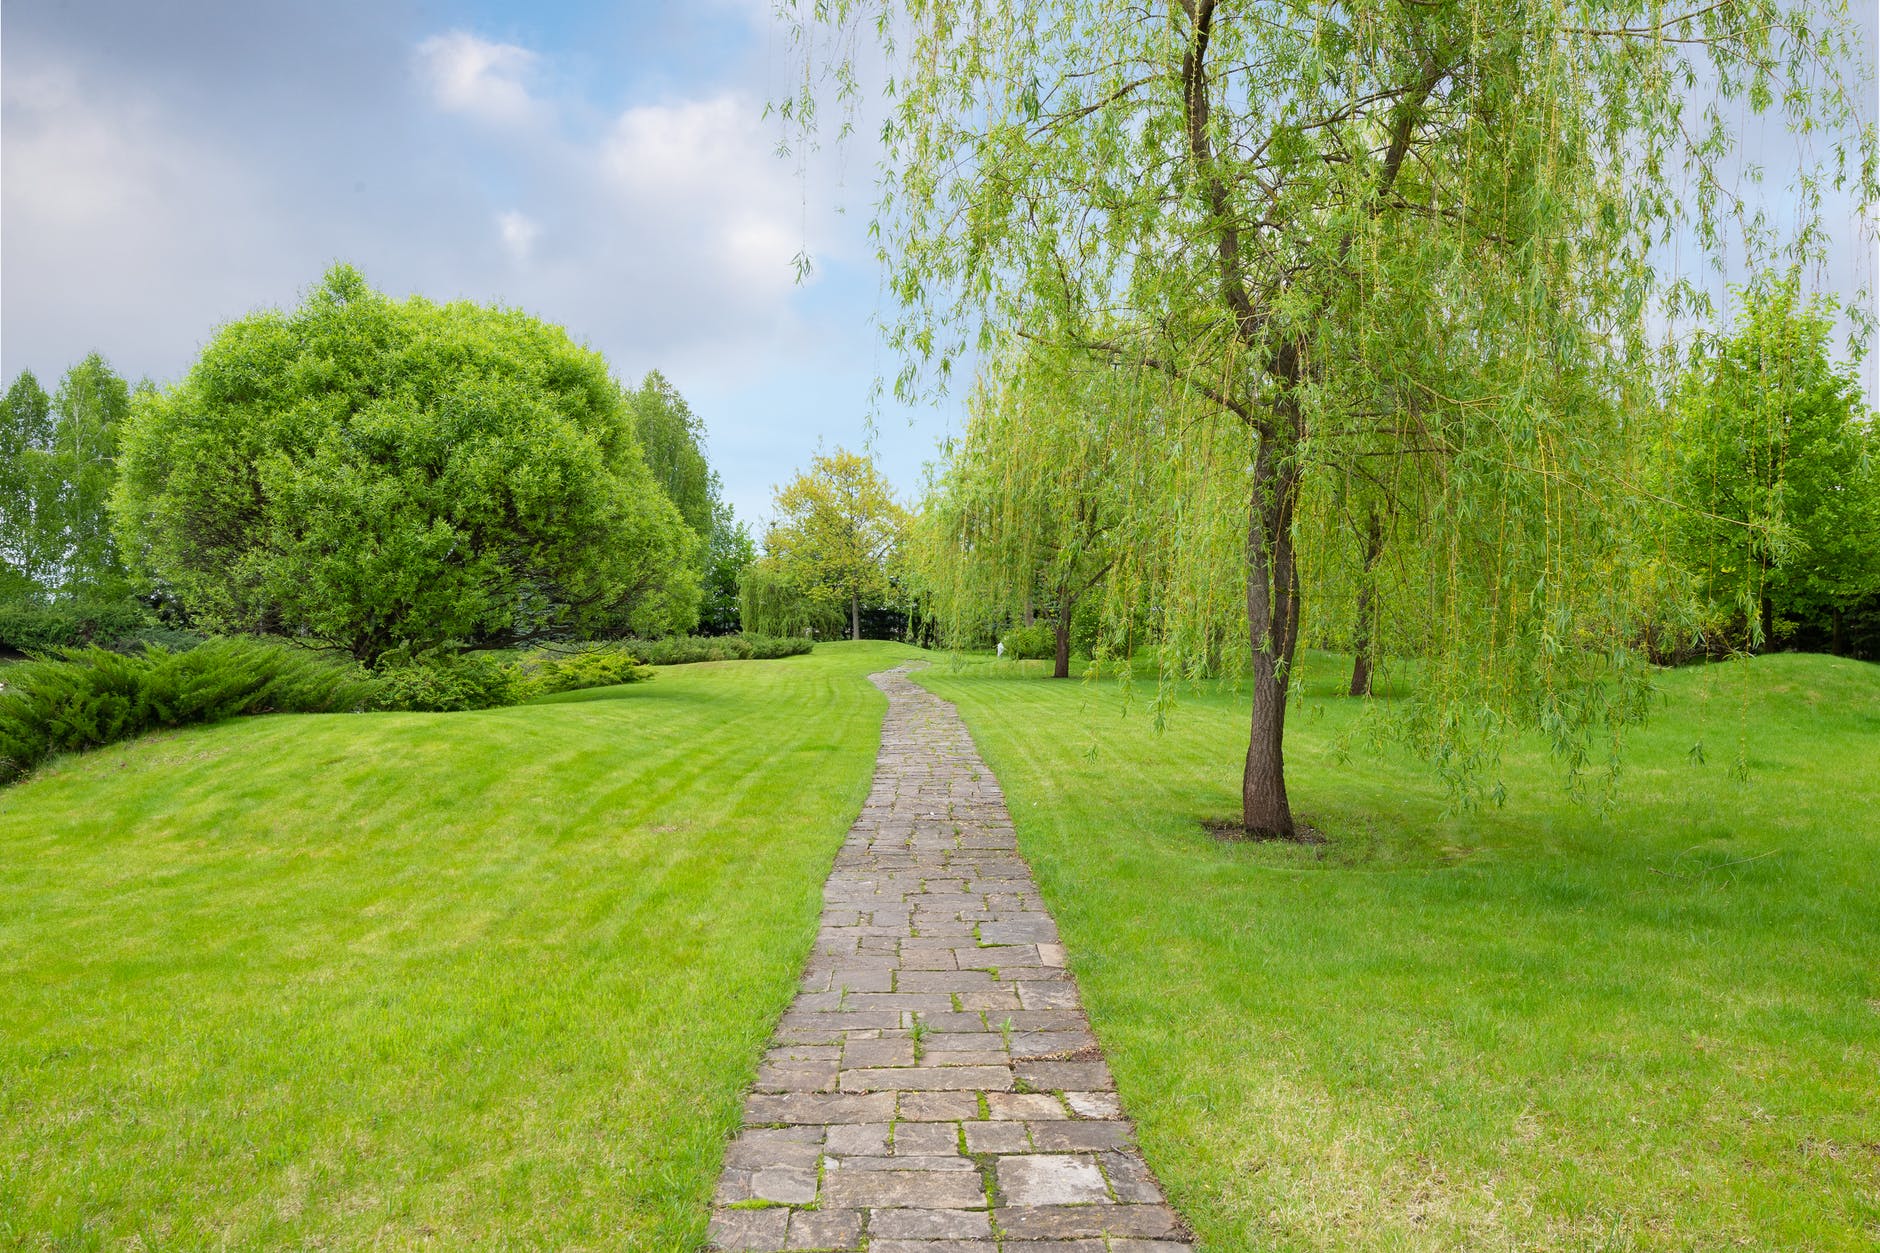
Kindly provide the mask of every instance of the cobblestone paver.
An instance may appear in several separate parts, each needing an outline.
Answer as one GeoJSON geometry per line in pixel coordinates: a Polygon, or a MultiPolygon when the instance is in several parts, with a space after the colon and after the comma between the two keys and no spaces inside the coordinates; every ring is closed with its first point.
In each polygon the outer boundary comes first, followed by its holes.
{"type": "Polygon", "coordinates": [[[729,1250],[866,1250],[873,1253],[1178,1253],[1191,1243],[1136,1150],[1108,1069],[1082,1011],[1057,933],[1017,846],[1002,794],[952,706],[909,681],[902,669],[872,676],[890,700],[872,792],[828,879],[818,944],[745,1106],[744,1127],[729,1147],[710,1229],[713,1248],[729,1250]]]}

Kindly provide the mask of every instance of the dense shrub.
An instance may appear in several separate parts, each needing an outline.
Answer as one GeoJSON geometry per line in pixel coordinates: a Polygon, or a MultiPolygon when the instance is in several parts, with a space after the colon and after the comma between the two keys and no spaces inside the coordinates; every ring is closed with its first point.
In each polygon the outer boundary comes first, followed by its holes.
{"type": "Polygon", "coordinates": [[[1041,621],[1028,626],[1014,626],[1002,637],[1005,657],[1009,659],[1030,660],[1054,659],[1056,654],[1055,634],[1051,624],[1041,621]]]}
{"type": "Polygon", "coordinates": [[[524,661],[526,695],[530,697],[584,689],[620,685],[651,679],[651,671],[630,652],[614,647],[598,647],[564,655],[536,655],[524,661]]]}
{"type": "Polygon", "coordinates": [[[223,630],[274,629],[343,649],[368,665],[399,645],[420,651],[557,632],[651,633],[690,628],[697,618],[700,542],[644,463],[629,407],[603,359],[558,328],[514,309],[386,298],[341,265],[293,312],[261,311],[222,326],[182,382],[137,393],[124,426],[113,505],[123,544],[204,624],[223,630]]]}
{"type": "Polygon", "coordinates": [[[529,695],[525,671],[519,663],[486,653],[455,654],[438,651],[414,655],[396,652],[383,659],[373,678],[372,709],[392,711],[456,712],[514,705],[529,695]]]}
{"type": "Polygon", "coordinates": [[[95,748],[157,729],[216,721],[237,715],[273,712],[319,712],[365,708],[374,701],[374,682],[360,667],[281,643],[247,638],[211,640],[188,652],[177,653],[158,647],[131,656],[95,646],[63,650],[46,659],[20,663],[0,670],[0,783],[14,779],[54,754],[95,748]]]}
{"type": "Polygon", "coordinates": [[[624,641],[622,646],[645,664],[657,666],[712,661],[774,659],[810,653],[814,641],[800,637],[777,637],[749,634],[709,637],[693,636],[624,641]]]}

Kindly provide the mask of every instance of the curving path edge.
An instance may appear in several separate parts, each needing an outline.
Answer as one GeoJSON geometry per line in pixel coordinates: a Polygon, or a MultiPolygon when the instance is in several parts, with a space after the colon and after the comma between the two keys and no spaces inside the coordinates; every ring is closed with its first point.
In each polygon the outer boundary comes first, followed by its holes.
{"type": "Polygon", "coordinates": [[[1053,922],[1019,853],[1003,794],[952,705],[908,680],[905,665],[870,677],[889,698],[872,790],[827,880],[820,933],[793,1006],[783,1016],[726,1156],[710,1227],[710,1248],[747,1251],[832,1250],[860,1253],[1180,1253],[1192,1243],[1137,1151],[1100,1049],[1088,1025],[1053,922]]]}

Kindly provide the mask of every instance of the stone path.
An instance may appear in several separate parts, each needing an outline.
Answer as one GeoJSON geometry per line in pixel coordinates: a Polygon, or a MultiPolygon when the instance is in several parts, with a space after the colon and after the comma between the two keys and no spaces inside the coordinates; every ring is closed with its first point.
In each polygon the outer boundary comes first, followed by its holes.
{"type": "Polygon", "coordinates": [[[710,1229],[714,1248],[729,1250],[866,1250],[877,1253],[1179,1253],[1191,1243],[1135,1148],[1108,1069],[1085,1018],[1056,930],[1017,847],[1002,793],[952,706],[907,680],[904,668],[871,679],[890,697],[873,790],[834,864],[815,952],[745,1106],[744,1127],[728,1149],[710,1229]]]}

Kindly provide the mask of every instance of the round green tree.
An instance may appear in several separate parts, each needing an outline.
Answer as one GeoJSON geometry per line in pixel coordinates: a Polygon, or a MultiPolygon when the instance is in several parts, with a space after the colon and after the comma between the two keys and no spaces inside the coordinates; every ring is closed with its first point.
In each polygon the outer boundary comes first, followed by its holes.
{"type": "Polygon", "coordinates": [[[357,271],[341,265],[294,312],[262,312],[223,326],[181,384],[139,396],[124,431],[114,508],[125,552],[204,622],[222,630],[276,632],[343,649],[369,663],[390,650],[635,630],[690,629],[697,612],[696,539],[644,463],[628,406],[602,358],[555,327],[518,311],[413,298],[397,302],[371,290],[357,271]]]}

